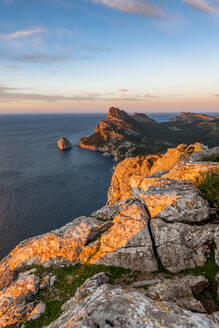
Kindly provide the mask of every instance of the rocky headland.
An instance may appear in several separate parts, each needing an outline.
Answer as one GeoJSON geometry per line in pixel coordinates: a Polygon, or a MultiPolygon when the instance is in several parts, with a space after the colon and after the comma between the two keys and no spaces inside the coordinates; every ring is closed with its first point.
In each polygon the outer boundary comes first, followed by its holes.
{"type": "Polygon", "coordinates": [[[211,148],[197,143],[188,145],[181,144],[174,148],[170,148],[165,154],[143,155],[126,159],[116,166],[109,191],[107,205],[86,217],[79,217],[57,230],[23,241],[7,256],[0,263],[0,327],[18,327],[107,328],[111,327],[122,328],[149,328],[153,327],[206,328],[219,327],[219,240],[218,190],[216,185],[216,202],[212,202],[199,188],[200,183],[212,175],[218,176],[219,172],[219,147],[211,148]]]}
{"type": "Polygon", "coordinates": [[[152,154],[160,152],[165,152],[168,148],[176,146],[181,143],[191,144],[198,141],[213,147],[219,144],[219,117],[212,117],[207,115],[201,114],[186,113],[182,112],[181,115],[164,123],[159,123],[144,114],[137,113],[130,115],[124,111],[117,108],[111,107],[109,111],[106,119],[101,121],[96,128],[94,134],[88,137],[82,137],[79,143],[81,148],[103,152],[105,156],[112,156],[117,163],[126,158],[144,154],[152,154]]]}

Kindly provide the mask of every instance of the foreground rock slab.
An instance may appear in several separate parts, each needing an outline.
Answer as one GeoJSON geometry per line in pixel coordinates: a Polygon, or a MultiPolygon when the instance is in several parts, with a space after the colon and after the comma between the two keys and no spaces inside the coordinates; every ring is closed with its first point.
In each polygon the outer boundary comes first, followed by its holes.
{"type": "Polygon", "coordinates": [[[113,287],[107,284],[102,277],[98,275],[96,279],[88,280],[78,290],[75,296],[62,306],[63,314],[57,320],[50,324],[47,328],[85,328],[107,328],[111,327],[120,328],[131,328],[135,327],[140,328],[155,328],[159,327],[178,328],[212,328],[219,327],[219,319],[217,314],[210,316],[190,312],[170,303],[158,300],[153,300],[136,291],[130,290],[125,290],[119,287],[113,287]]]}
{"type": "Polygon", "coordinates": [[[157,263],[153,251],[152,241],[148,229],[148,214],[144,206],[139,199],[131,198],[111,206],[107,206],[95,212],[90,217],[81,217],[76,219],[62,228],[22,242],[6,257],[0,262],[0,282],[4,288],[3,282],[10,284],[4,276],[9,272],[26,265],[38,265],[42,264],[48,266],[55,264],[69,263],[73,264],[82,263],[117,265],[132,269],[154,271],[157,269],[157,263]]]}

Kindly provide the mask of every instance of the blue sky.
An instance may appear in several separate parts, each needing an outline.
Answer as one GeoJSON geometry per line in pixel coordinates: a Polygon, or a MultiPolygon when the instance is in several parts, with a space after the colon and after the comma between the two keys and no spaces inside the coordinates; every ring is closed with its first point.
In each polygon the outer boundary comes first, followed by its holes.
{"type": "Polygon", "coordinates": [[[219,111],[219,0],[82,0],[0,0],[0,113],[30,112],[105,112],[111,105],[132,111],[219,111]]]}

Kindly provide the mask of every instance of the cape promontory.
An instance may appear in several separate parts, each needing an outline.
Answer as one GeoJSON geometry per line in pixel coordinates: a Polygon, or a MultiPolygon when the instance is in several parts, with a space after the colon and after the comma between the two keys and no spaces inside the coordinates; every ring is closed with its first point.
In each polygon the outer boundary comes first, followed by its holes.
{"type": "Polygon", "coordinates": [[[119,162],[125,158],[132,157],[139,155],[152,154],[160,152],[165,152],[168,148],[176,146],[181,143],[191,144],[198,141],[213,147],[219,144],[219,118],[201,114],[186,113],[182,112],[181,115],[167,122],[159,123],[142,113],[130,115],[124,111],[117,108],[111,107],[105,120],[101,121],[96,128],[94,134],[88,137],[82,137],[79,143],[81,148],[103,152],[104,154],[113,156],[115,161],[119,162]]]}

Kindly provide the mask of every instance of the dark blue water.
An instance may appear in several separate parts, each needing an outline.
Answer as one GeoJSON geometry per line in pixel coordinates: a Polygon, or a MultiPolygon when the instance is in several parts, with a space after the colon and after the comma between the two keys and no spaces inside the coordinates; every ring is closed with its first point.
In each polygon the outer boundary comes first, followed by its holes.
{"type": "MultiPolygon", "coordinates": [[[[105,118],[106,114],[74,114],[70,115],[36,115],[0,116],[0,258],[4,256],[18,244],[23,239],[60,227],[76,217],[89,214],[105,204],[112,174],[113,159],[103,157],[100,153],[80,149],[77,145],[80,138],[92,134],[99,121],[105,118]],[[73,144],[73,150],[62,152],[57,149],[57,140],[62,136],[68,137],[73,144]]],[[[159,121],[166,121],[176,114],[150,114],[151,117],[159,121]]]]}
{"type": "Polygon", "coordinates": [[[61,226],[78,216],[87,215],[105,204],[107,196],[107,190],[110,184],[113,164],[111,159],[105,158],[98,153],[80,149],[77,144],[81,136],[87,136],[91,134],[97,124],[106,115],[21,115],[19,116],[0,116],[0,257],[4,256],[22,240],[28,237],[42,233],[61,226]],[[57,149],[57,140],[63,135],[70,139],[73,144],[73,150],[62,152],[57,149]]]}

